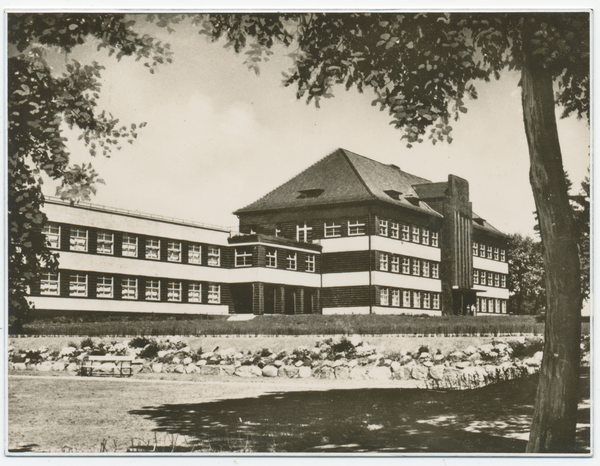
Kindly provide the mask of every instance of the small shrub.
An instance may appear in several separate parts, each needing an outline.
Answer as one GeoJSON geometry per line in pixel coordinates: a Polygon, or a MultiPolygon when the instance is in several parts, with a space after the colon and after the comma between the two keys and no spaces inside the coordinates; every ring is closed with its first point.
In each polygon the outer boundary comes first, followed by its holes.
{"type": "Polygon", "coordinates": [[[339,341],[339,342],[332,345],[331,348],[334,353],[339,353],[343,352],[348,356],[355,353],[355,348],[351,341],[344,336],[342,336],[339,341]]]}
{"type": "Polygon", "coordinates": [[[153,342],[149,343],[139,354],[140,358],[152,360],[152,359],[156,358],[160,349],[157,343],[153,341],[153,342]]]}
{"type": "Polygon", "coordinates": [[[425,353],[429,353],[429,349],[428,347],[423,345],[424,346],[420,346],[417,352],[417,354],[425,353]]]}
{"type": "Polygon", "coordinates": [[[138,336],[134,338],[129,342],[129,346],[132,348],[144,348],[152,342],[152,340],[142,336],[138,336]]]}
{"type": "Polygon", "coordinates": [[[95,347],[95,344],[92,338],[88,336],[89,337],[84,338],[80,343],[79,348],[84,349],[82,348],[88,347],[92,349],[95,347]]]}

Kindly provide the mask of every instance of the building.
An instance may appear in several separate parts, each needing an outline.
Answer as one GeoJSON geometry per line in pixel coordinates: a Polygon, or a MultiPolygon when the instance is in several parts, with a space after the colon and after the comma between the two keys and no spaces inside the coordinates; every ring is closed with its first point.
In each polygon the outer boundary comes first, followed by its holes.
{"type": "Polygon", "coordinates": [[[435,183],[404,172],[396,165],[386,165],[340,148],[257,201],[237,211],[240,235],[225,229],[90,205],[72,205],[56,199],[48,199],[45,209],[50,221],[45,230],[50,246],[60,251],[60,270],[56,273],[45,273],[31,294],[37,310],[210,314],[252,313],[257,314],[464,314],[468,313],[507,314],[507,289],[506,236],[472,211],[467,181],[451,174],[446,182],[435,183]]]}

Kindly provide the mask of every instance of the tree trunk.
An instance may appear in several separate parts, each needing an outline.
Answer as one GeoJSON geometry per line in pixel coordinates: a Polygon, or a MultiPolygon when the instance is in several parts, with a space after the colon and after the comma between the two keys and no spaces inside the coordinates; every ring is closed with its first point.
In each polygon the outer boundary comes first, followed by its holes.
{"type": "MultiPolygon", "coordinates": [[[[556,123],[552,78],[549,72],[537,63],[531,53],[525,50],[525,61],[522,72],[522,105],[530,158],[530,180],[538,214],[544,252],[543,256],[546,273],[547,304],[544,352],[527,452],[536,453],[567,453],[575,451],[575,437],[578,394],[581,327],[581,301],[580,272],[577,239],[571,206],[569,202],[556,123]]],[[[524,39],[524,49],[528,45],[524,39]]]]}

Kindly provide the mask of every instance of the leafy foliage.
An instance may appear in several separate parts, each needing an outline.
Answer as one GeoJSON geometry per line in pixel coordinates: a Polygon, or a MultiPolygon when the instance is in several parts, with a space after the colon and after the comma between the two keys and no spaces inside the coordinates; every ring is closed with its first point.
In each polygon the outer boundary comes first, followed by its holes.
{"type": "Polygon", "coordinates": [[[108,157],[114,148],[119,149],[121,140],[133,141],[144,124],[125,126],[111,115],[97,109],[102,66],[95,61],[90,64],[82,64],[74,60],[68,61],[64,72],[59,76],[54,73],[47,61],[48,54],[68,53],[76,46],[90,40],[96,41],[98,50],[105,49],[119,60],[124,56],[134,56],[153,72],[156,65],[171,60],[168,46],[147,35],[140,35],[133,29],[134,21],[122,14],[60,14],[12,13],[7,16],[8,52],[8,149],[9,307],[11,330],[16,332],[27,318],[31,306],[26,295],[42,268],[56,269],[58,257],[48,249],[42,229],[48,219],[42,211],[44,199],[41,189],[42,173],[61,182],[56,194],[73,202],[89,199],[95,192],[95,183],[102,182],[90,164],[69,165],[70,155],[62,133],[64,128],[78,129],[91,155],[101,154],[108,157]]]}
{"type": "Polygon", "coordinates": [[[515,234],[510,236],[508,243],[508,258],[509,272],[507,285],[510,294],[509,301],[509,311],[515,314],[538,314],[545,311],[546,296],[545,277],[545,270],[543,260],[541,242],[537,241],[530,237],[515,234]]]}

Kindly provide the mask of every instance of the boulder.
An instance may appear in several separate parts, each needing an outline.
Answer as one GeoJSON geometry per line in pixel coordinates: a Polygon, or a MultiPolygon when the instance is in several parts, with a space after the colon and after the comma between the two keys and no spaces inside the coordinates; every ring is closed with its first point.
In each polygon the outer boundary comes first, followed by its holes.
{"type": "Polygon", "coordinates": [[[477,349],[473,346],[468,346],[464,351],[464,353],[468,356],[469,356],[477,352],[477,349]]]}
{"type": "Polygon", "coordinates": [[[293,378],[298,376],[299,372],[299,368],[298,368],[294,366],[286,365],[285,365],[278,369],[278,376],[280,377],[293,378]]]}
{"type": "Polygon", "coordinates": [[[237,367],[241,367],[241,365],[237,366],[228,364],[230,365],[224,365],[220,366],[221,375],[232,376],[235,374],[235,369],[236,371],[237,367]]]}
{"type": "Polygon", "coordinates": [[[258,377],[262,376],[262,370],[256,366],[241,366],[237,368],[236,367],[235,374],[237,376],[247,378],[258,377]]]}
{"type": "Polygon", "coordinates": [[[350,368],[347,366],[338,366],[334,368],[334,374],[336,379],[349,379],[350,377],[350,368]]]}
{"type": "Polygon", "coordinates": [[[431,367],[433,366],[433,362],[432,362],[428,360],[427,361],[423,361],[421,364],[425,367],[431,367]]]}
{"type": "Polygon", "coordinates": [[[153,373],[159,373],[163,372],[163,364],[161,363],[153,363],[151,367],[153,373]]]}
{"type": "Polygon", "coordinates": [[[401,364],[397,361],[393,361],[390,365],[392,372],[396,373],[397,372],[400,370],[401,364]]]}
{"type": "Polygon", "coordinates": [[[273,365],[277,368],[281,367],[283,366],[283,362],[281,360],[278,360],[274,361],[273,365]]]}
{"type": "Polygon", "coordinates": [[[350,373],[350,378],[356,380],[363,380],[367,378],[367,368],[364,366],[356,366],[351,368],[350,373]]]}
{"type": "Polygon", "coordinates": [[[182,364],[177,364],[174,369],[173,372],[182,374],[185,373],[185,366],[182,364]]]}
{"type": "Polygon", "coordinates": [[[455,367],[459,369],[464,369],[470,366],[471,366],[470,362],[462,361],[464,362],[459,362],[455,364],[455,367]]]}
{"type": "Polygon", "coordinates": [[[74,362],[70,363],[69,363],[66,368],[66,371],[70,372],[75,373],[78,371],[78,364],[74,362]]]}
{"type": "Polygon", "coordinates": [[[349,360],[348,367],[351,368],[352,368],[358,365],[358,360],[354,359],[350,361],[349,360]]]}
{"type": "Polygon", "coordinates": [[[187,357],[183,359],[183,364],[187,366],[188,365],[192,363],[193,361],[191,357],[187,357]]]}
{"type": "Polygon", "coordinates": [[[333,367],[327,366],[324,365],[315,371],[315,377],[321,379],[331,379],[335,378],[335,376],[333,367]]]}
{"type": "Polygon", "coordinates": [[[52,366],[52,370],[55,371],[64,371],[67,364],[63,361],[56,361],[52,366]]]}
{"type": "Polygon", "coordinates": [[[14,367],[15,370],[26,370],[27,368],[26,364],[24,363],[14,363],[13,367],[14,367]]]}
{"type": "Polygon", "coordinates": [[[443,380],[444,376],[445,368],[443,365],[437,365],[429,368],[429,374],[432,379],[439,380],[443,380]]]}
{"type": "Polygon", "coordinates": [[[200,374],[205,375],[220,375],[221,371],[219,366],[211,365],[204,365],[199,367],[200,371],[199,370],[200,374]]]}
{"type": "Polygon", "coordinates": [[[181,363],[181,359],[179,357],[175,357],[172,359],[172,363],[177,365],[181,363]]]}
{"type": "Polygon", "coordinates": [[[453,362],[460,361],[467,356],[465,354],[461,351],[454,351],[448,355],[448,359],[453,362]]]}
{"type": "Polygon", "coordinates": [[[36,370],[44,372],[47,372],[52,371],[52,363],[50,362],[44,362],[36,365],[36,370]]]}
{"type": "Polygon", "coordinates": [[[265,377],[277,377],[278,373],[278,368],[273,365],[266,365],[262,370],[262,376],[265,377]]]}
{"type": "Polygon", "coordinates": [[[304,366],[299,368],[298,376],[301,378],[306,378],[311,376],[312,372],[312,370],[308,367],[304,366]]]}
{"type": "Polygon", "coordinates": [[[412,367],[411,373],[411,377],[414,379],[419,380],[423,380],[427,379],[429,373],[428,368],[418,365],[416,365],[412,367]]]}
{"type": "Polygon", "coordinates": [[[378,380],[389,380],[392,374],[390,367],[384,366],[378,366],[369,370],[367,374],[369,379],[378,380]]]}

